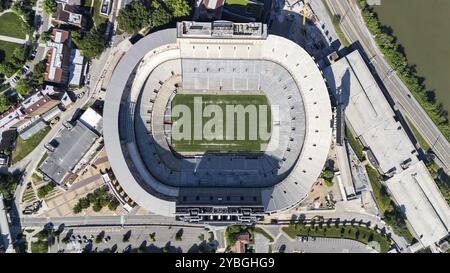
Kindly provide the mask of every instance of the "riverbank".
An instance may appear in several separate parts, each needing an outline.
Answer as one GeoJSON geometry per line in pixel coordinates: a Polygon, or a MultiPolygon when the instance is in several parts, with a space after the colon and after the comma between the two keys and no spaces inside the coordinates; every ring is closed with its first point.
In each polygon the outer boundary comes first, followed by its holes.
{"type": "Polygon", "coordinates": [[[434,90],[436,94],[436,100],[442,103],[445,110],[450,111],[450,79],[448,70],[450,51],[450,35],[448,35],[448,29],[450,29],[450,1],[440,0],[391,0],[387,1],[383,1],[381,5],[374,6],[374,10],[382,24],[390,27],[404,49],[409,63],[415,65],[418,74],[424,77],[427,89],[434,90]]]}

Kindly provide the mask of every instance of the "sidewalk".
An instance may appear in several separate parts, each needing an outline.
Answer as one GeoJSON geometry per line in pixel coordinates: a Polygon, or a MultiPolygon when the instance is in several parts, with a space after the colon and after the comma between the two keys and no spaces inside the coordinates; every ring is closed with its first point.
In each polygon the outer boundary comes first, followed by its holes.
{"type": "Polygon", "coordinates": [[[27,42],[27,40],[25,39],[14,38],[14,37],[0,35],[0,40],[1,40],[14,43],[23,44],[27,42]]]}

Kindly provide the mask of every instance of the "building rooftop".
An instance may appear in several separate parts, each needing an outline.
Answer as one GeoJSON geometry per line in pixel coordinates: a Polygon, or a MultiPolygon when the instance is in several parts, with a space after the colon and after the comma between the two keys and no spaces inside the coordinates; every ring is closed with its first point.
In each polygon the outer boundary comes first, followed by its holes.
{"type": "Polygon", "coordinates": [[[110,0],[102,0],[100,11],[100,14],[104,16],[108,16],[111,10],[111,5],[112,1],[110,0]]]}
{"type": "Polygon", "coordinates": [[[32,95],[26,99],[21,103],[22,108],[21,109],[26,115],[30,116],[34,116],[42,114],[46,112],[52,108],[60,103],[60,99],[55,99],[49,96],[49,90],[44,89],[37,92],[32,95]]]}
{"type": "Polygon", "coordinates": [[[344,105],[344,110],[347,123],[355,133],[355,137],[359,138],[365,146],[370,148],[379,166],[380,170],[384,173],[389,173],[393,171],[400,171],[405,162],[416,160],[416,151],[414,146],[411,142],[404,129],[396,119],[395,114],[389,104],[358,51],[354,51],[324,70],[327,83],[339,103],[344,105]]]}
{"type": "Polygon", "coordinates": [[[82,115],[79,120],[85,125],[92,130],[101,134],[103,125],[103,119],[101,115],[91,108],[88,108],[82,115]]]}
{"type": "Polygon", "coordinates": [[[450,209],[443,197],[435,182],[431,177],[424,163],[418,162],[401,173],[386,181],[387,187],[406,216],[419,241],[426,247],[431,245],[448,235],[450,231],[450,209]]]}
{"type": "Polygon", "coordinates": [[[63,128],[57,136],[51,141],[52,145],[56,150],[52,151],[39,168],[41,172],[60,185],[93,144],[98,137],[99,136],[82,123],[77,121],[74,126],[69,128],[63,128]]]}
{"type": "Polygon", "coordinates": [[[71,4],[58,3],[55,18],[55,20],[60,21],[60,22],[72,25],[79,27],[83,27],[83,16],[80,12],[78,6],[70,5],[71,4]]]}
{"type": "Polygon", "coordinates": [[[81,54],[81,52],[77,49],[72,49],[70,59],[70,70],[69,83],[70,85],[79,86],[82,84],[82,80],[84,72],[85,65],[84,64],[84,58],[81,54]]]}
{"type": "Polygon", "coordinates": [[[70,32],[63,30],[58,29],[54,29],[52,33],[51,40],[47,43],[48,55],[47,65],[46,70],[44,76],[46,81],[52,82],[60,84],[65,84],[67,83],[69,71],[68,71],[70,48],[71,44],[70,37],[70,32]]]}
{"type": "Polygon", "coordinates": [[[182,22],[177,25],[178,31],[178,37],[183,38],[192,38],[196,37],[211,38],[224,38],[237,39],[241,38],[248,39],[263,39],[267,37],[267,25],[260,23],[235,23],[226,21],[204,22],[191,22],[182,22]]]}
{"type": "Polygon", "coordinates": [[[396,119],[395,114],[358,51],[354,51],[324,70],[327,83],[331,91],[335,95],[338,102],[345,105],[345,113],[348,123],[365,146],[369,148],[379,166],[380,173],[390,174],[391,178],[386,181],[387,188],[400,209],[404,212],[409,223],[416,236],[424,247],[430,246],[448,234],[450,225],[450,209],[423,162],[418,159],[414,146],[401,125],[396,119]]]}

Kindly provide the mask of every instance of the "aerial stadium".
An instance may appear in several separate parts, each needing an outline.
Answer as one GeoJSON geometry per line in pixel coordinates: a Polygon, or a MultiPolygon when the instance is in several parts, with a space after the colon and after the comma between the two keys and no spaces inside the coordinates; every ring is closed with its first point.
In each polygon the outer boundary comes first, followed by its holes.
{"type": "Polygon", "coordinates": [[[290,40],[269,34],[266,25],[259,23],[236,23],[217,21],[212,23],[180,22],[175,29],[162,30],[146,36],[133,45],[122,58],[116,68],[107,90],[104,111],[104,139],[109,160],[116,178],[125,192],[136,203],[150,212],[191,222],[255,222],[269,214],[292,208],[304,200],[321,173],[330,148],[332,135],[332,115],[329,97],[323,77],[312,57],[302,48],[290,40]]]}

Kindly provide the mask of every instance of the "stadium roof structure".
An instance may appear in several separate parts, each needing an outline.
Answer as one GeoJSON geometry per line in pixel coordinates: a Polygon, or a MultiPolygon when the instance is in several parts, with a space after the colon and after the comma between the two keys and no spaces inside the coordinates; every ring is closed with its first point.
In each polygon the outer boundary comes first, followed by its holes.
{"type": "Polygon", "coordinates": [[[144,37],[130,48],[117,66],[107,90],[103,115],[103,131],[107,153],[115,175],[125,192],[140,206],[154,213],[173,217],[179,204],[229,206],[247,205],[264,207],[264,212],[276,212],[293,207],[304,199],[321,173],[331,145],[331,107],[327,89],[322,75],[312,57],[302,48],[293,42],[281,37],[267,34],[267,26],[259,23],[233,23],[221,21],[210,23],[180,22],[175,29],[162,30],[144,37]],[[256,158],[241,154],[205,154],[188,157],[181,156],[173,151],[168,140],[165,118],[170,101],[176,93],[183,90],[237,93],[263,92],[267,97],[272,109],[272,126],[278,133],[272,135],[267,150],[256,158]]]}

